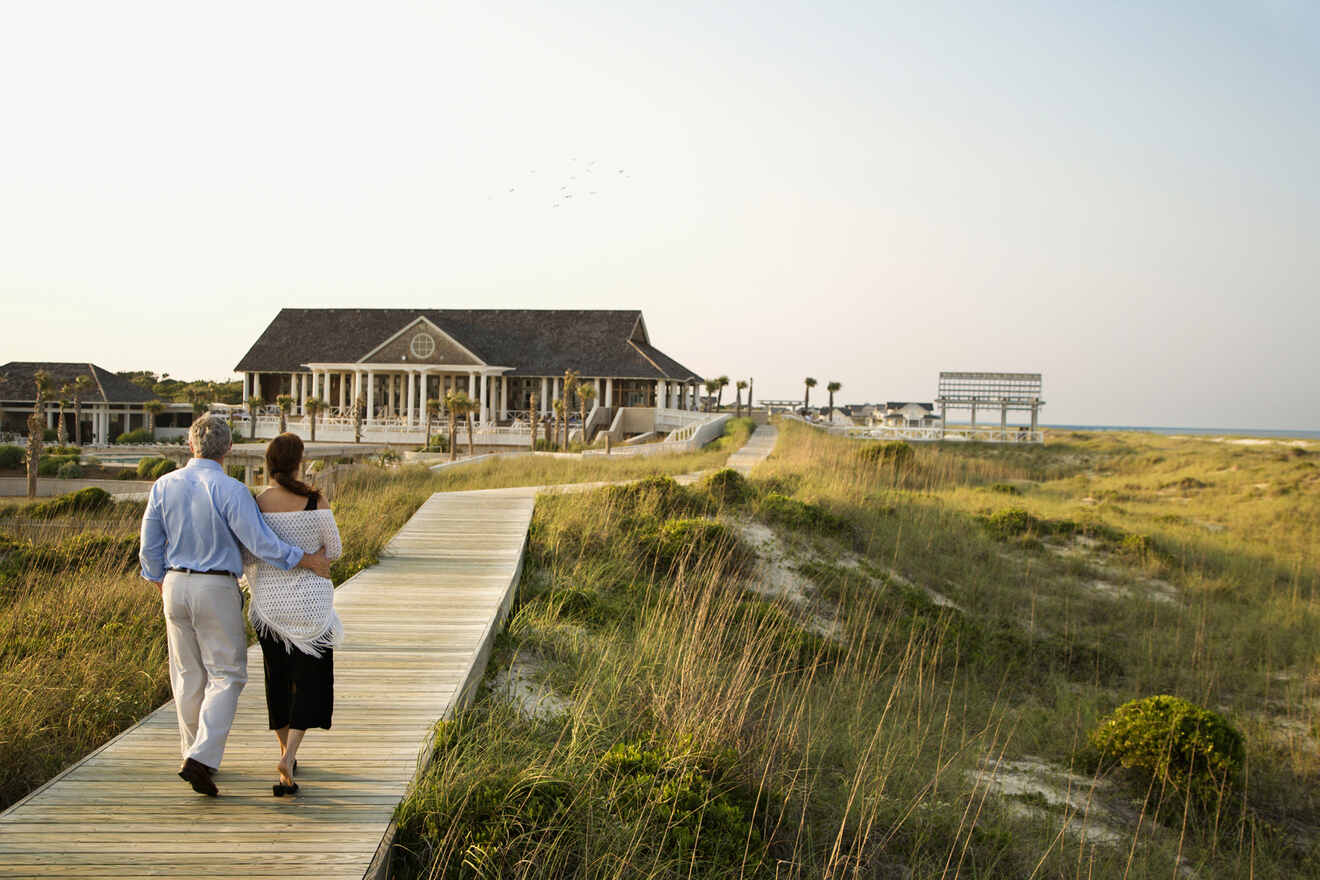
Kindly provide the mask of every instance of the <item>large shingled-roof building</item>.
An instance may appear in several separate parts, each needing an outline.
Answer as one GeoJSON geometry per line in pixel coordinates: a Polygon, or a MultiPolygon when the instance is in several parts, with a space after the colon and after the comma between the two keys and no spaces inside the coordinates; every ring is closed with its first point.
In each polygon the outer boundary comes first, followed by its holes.
{"type": "Polygon", "coordinates": [[[595,386],[598,405],[694,409],[700,376],[652,345],[640,310],[282,309],[235,368],[244,375],[244,397],[274,403],[279,395],[293,396],[297,414],[313,396],[327,403],[329,417],[346,417],[359,396],[365,401],[367,422],[410,429],[422,424],[426,399],[443,399],[449,390],[462,390],[478,401],[479,424],[504,423],[529,413],[531,395],[537,395],[539,411],[547,413],[561,396],[564,371],[576,370],[581,381],[595,386]]]}
{"type": "MultiPolygon", "coordinates": [[[[81,376],[90,380],[81,396],[82,430],[75,426],[73,407],[66,407],[64,417],[69,438],[81,435],[96,444],[104,444],[122,433],[146,426],[148,418],[144,405],[154,398],[151,393],[130,381],[94,364],[82,362],[9,362],[0,367],[0,433],[20,435],[27,432],[26,422],[35,405],[37,372],[44,371],[50,379],[51,388],[57,399],[68,395],[60,394],[61,388],[72,388],[81,376]]],[[[46,407],[47,427],[54,428],[58,414],[58,406],[46,407]]]]}

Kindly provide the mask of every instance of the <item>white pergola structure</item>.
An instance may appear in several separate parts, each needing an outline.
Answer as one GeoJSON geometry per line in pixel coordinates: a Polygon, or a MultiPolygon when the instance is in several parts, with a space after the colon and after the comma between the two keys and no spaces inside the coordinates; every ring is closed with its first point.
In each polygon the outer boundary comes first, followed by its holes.
{"type": "Polygon", "coordinates": [[[947,410],[970,410],[970,424],[975,429],[978,408],[992,411],[997,408],[1000,412],[1000,432],[1007,431],[1007,414],[1011,411],[1030,412],[1030,430],[1034,435],[1038,429],[1038,411],[1045,402],[1041,399],[1042,385],[1042,373],[962,372],[945,372],[939,374],[939,392],[936,401],[940,408],[941,423],[947,427],[947,410]]]}

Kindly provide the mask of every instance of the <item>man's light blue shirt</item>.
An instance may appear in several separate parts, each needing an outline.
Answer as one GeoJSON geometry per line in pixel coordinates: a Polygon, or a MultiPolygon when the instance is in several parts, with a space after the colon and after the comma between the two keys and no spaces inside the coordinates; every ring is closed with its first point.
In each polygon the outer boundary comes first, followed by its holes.
{"type": "Polygon", "coordinates": [[[226,571],[236,575],[242,572],[240,542],[255,556],[282,570],[292,569],[301,561],[304,551],[280,540],[268,526],[249,490],[240,482],[226,475],[217,461],[193,457],[186,467],[162,476],[153,484],[142,522],[140,558],[143,578],[153,581],[161,581],[167,568],[183,568],[198,571],[226,571]]]}

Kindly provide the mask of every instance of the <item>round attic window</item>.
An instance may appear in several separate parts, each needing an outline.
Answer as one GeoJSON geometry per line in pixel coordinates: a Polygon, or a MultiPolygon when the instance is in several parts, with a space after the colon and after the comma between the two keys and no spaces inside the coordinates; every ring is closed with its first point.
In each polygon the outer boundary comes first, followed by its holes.
{"type": "Polygon", "coordinates": [[[425,333],[419,333],[411,339],[409,350],[414,357],[425,359],[431,356],[434,352],[436,347],[435,340],[429,335],[425,333]]]}

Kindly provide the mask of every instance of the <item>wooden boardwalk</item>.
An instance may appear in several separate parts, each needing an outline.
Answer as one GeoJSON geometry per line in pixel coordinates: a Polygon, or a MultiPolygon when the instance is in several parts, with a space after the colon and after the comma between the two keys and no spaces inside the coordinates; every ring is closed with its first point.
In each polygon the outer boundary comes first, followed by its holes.
{"type": "Polygon", "coordinates": [[[433,494],[389,544],[379,563],[340,586],[335,599],[348,639],[335,656],[336,702],[333,731],[309,731],[300,751],[298,798],[273,798],[278,746],[266,723],[260,648],[248,652],[249,677],[217,781],[221,798],[197,796],[175,773],[181,760],[174,705],[170,702],[0,815],[0,876],[131,877],[360,878],[377,874],[393,812],[417,772],[420,750],[436,720],[446,716],[480,681],[494,632],[507,612],[519,576],[536,489],[433,494]]]}
{"type": "Polygon", "coordinates": [[[766,459],[772,451],[776,443],[778,435],[777,428],[772,425],[758,426],[745,445],[731,454],[728,459],[727,466],[736,470],[746,476],[757,465],[766,459]]]}

